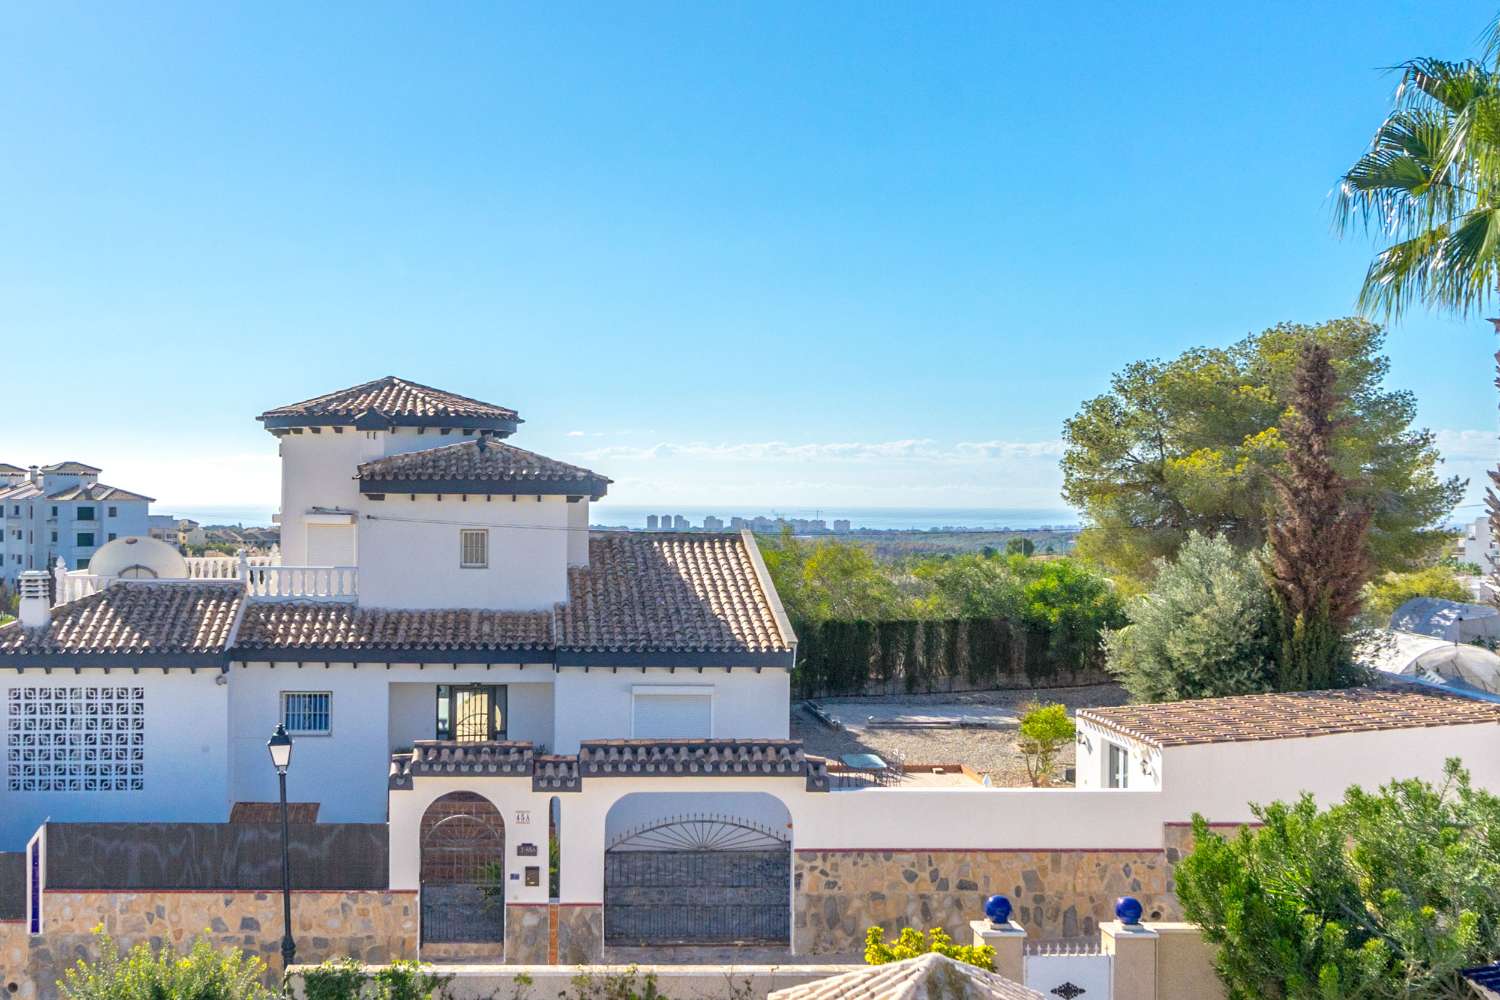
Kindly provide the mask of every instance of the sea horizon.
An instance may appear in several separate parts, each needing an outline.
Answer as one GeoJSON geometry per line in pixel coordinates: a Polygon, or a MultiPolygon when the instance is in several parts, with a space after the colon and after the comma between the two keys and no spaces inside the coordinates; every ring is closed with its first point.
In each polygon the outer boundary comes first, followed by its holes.
{"type": "MultiPolygon", "coordinates": [[[[778,506],[682,505],[667,503],[651,506],[611,504],[607,501],[596,503],[590,512],[591,523],[598,526],[645,529],[648,515],[682,515],[695,527],[701,527],[705,516],[715,516],[727,523],[734,517],[753,518],[822,519],[831,527],[835,520],[850,520],[852,528],[874,530],[927,530],[946,527],[989,530],[1032,530],[1044,527],[1077,527],[1081,520],[1076,512],[1064,508],[988,507],[956,507],[778,506]]],[[[203,524],[269,527],[277,507],[256,505],[179,505],[153,504],[151,513],[190,518],[203,524]]]]}

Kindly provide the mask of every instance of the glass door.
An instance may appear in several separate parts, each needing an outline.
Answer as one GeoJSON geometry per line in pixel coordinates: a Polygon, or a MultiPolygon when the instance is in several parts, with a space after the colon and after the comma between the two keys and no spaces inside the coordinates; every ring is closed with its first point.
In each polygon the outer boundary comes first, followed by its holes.
{"type": "Polygon", "coordinates": [[[506,688],[502,685],[476,685],[439,685],[437,689],[437,739],[464,742],[478,742],[504,739],[506,732],[506,688]]]}

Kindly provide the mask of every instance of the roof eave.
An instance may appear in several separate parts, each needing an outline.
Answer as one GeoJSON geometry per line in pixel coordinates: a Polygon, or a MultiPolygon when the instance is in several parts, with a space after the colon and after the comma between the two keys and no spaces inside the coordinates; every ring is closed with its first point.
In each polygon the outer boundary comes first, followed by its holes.
{"type": "Polygon", "coordinates": [[[524,420],[518,416],[505,417],[381,415],[378,426],[372,426],[367,418],[362,420],[359,414],[324,414],[314,415],[285,414],[279,415],[269,412],[256,417],[267,430],[331,426],[336,427],[353,427],[363,429],[381,429],[399,427],[422,427],[491,430],[507,435],[515,432],[524,420]]]}
{"type": "Polygon", "coordinates": [[[452,494],[581,496],[588,495],[593,500],[598,500],[604,496],[611,481],[601,476],[582,479],[534,479],[512,480],[438,479],[359,479],[361,495],[378,494],[452,494]]]}

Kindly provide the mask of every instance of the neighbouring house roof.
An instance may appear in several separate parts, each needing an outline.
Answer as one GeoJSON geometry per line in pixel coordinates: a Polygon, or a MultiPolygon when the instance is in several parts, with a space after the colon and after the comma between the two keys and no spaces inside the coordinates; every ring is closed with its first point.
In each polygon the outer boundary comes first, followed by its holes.
{"type": "Polygon", "coordinates": [[[864,968],[771,992],[768,1000],[944,1000],[948,998],[1011,1000],[1047,1000],[1046,995],[998,975],[935,953],[928,953],[914,958],[864,968]]]}
{"type": "Polygon", "coordinates": [[[318,426],[353,426],[371,429],[400,426],[458,427],[512,432],[521,421],[514,410],[391,376],[266,411],[257,418],[267,429],[318,426]]]}
{"type": "Polygon", "coordinates": [[[5,475],[24,474],[26,470],[8,463],[0,462],[0,475],[5,475]]]}
{"type": "Polygon", "coordinates": [[[42,467],[40,471],[49,474],[96,474],[103,470],[80,462],[70,460],[42,467]]]}
{"type": "Polygon", "coordinates": [[[42,495],[42,490],[37,483],[26,481],[8,489],[0,489],[0,500],[10,500],[31,499],[42,495]]]}
{"type": "Polygon", "coordinates": [[[1392,613],[1389,623],[1391,629],[1455,641],[1466,641],[1478,636],[1492,636],[1500,633],[1500,609],[1487,605],[1454,601],[1435,597],[1417,597],[1406,601],[1392,613]]]}
{"type": "MultiPolygon", "coordinates": [[[[280,802],[268,802],[242,801],[233,803],[229,818],[230,824],[255,824],[280,823],[280,802]]],[[[320,806],[319,802],[288,802],[286,805],[289,824],[316,824],[320,806]]]]}
{"type": "Polygon", "coordinates": [[[505,443],[482,438],[388,457],[360,465],[356,476],[362,493],[515,493],[557,495],[587,495],[596,500],[604,495],[611,480],[593,471],[542,456],[505,443]]]}
{"type": "Polygon", "coordinates": [[[10,665],[49,665],[58,660],[71,665],[89,665],[89,660],[102,659],[107,665],[124,661],[150,667],[217,663],[225,648],[244,597],[243,587],[237,582],[192,583],[119,581],[96,594],[52,608],[49,628],[23,629],[18,621],[0,627],[0,659],[10,665]]]}
{"type": "Polygon", "coordinates": [[[361,608],[356,605],[299,601],[250,602],[233,646],[239,658],[260,652],[293,655],[306,653],[424,651],[430,652],[548,650],[553,647],[551,612],[513,612],[486,610],[413,610],[361,608]]]}
{"type": "Polygon", "coordinates": [[[1426,689],[1405,686],[1231,696],[1168,703],[1079,710],[1077,719],[1157,747],[1301,738],[1323,735],[1500,722],[1500,705],[1426,689]]]}
{"type": "Polygon", "coordinates": [[[559,609],[560,663],[567,654],[600,654],[599,662],[606,662],[611,654],[651,653],[664,651],[747,655],[791,653],[795,640],[759,562],[759,555],[742,533],[601,533],[591,535],[589,567],[569,570],[570,601],[559,609]]]}
{"type": "Polygon", "coordinates": [[[111,501],[124,502],[131,501],[154,502],[154,498],[107,485],[95,483],[90,485],[77,485],[49,495],[45,499],[60,501],[111,501]]]}

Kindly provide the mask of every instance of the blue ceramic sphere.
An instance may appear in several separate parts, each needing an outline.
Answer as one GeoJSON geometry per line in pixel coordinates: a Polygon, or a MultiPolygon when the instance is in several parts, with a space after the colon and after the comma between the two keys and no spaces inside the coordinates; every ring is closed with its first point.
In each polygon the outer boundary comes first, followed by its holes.
{"type": "Polygon", "coordinates": [[[992,895],[985,901],[984,912],[994,925],[1008,924],[1012,910],[1012,905],[1009,899],[1003,895],[992,895]]]}
{"type": "Polygon", "coordinates": [[[1126,896],[1118,898],[1115,905],[1115,914],[1124,925],[1138,925],[1143,912],[1143,907],[1139,900],[1133,897],[1126,896]]]}

